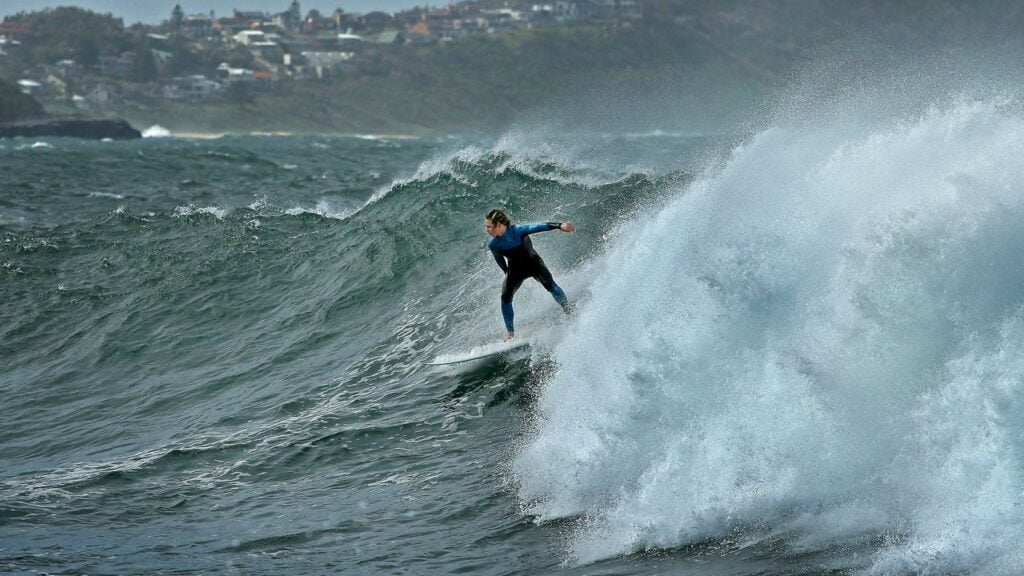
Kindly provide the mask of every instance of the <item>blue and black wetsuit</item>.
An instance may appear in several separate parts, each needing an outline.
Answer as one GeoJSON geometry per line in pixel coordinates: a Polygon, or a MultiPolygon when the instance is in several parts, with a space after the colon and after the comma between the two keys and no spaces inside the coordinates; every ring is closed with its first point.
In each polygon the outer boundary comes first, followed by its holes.
{"type": "Polygon", "coordinates": [[[497,263],[506,274],[501,295],[501,309],[507,331],[514,333],[512,301],[515,293],[526,278],[533,277],[543,285],[568,314],[569,310],[567,297],[560,287],[556,284],[542,259],[533,248],[529,235],[534,233],[559,229],[562,224],[557,222],[547,222],[539,224],[519,225],[509,225],[503,235],[492,238],[488,245],[497,263]]]}

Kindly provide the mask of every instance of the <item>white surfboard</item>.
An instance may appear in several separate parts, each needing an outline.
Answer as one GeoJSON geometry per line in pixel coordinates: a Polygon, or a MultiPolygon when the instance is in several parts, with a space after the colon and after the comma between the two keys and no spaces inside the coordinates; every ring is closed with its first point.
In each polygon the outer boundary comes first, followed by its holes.
{"type": "Polygon", "coordinates": [[[439,355],[432,361],[426,364],[436,366],[442,366],[460,364],[488,358],[527,348],[530,344],[524,339],[520,338],[516,338],[512,340],[477,346],[466,352],[439,355]]]}

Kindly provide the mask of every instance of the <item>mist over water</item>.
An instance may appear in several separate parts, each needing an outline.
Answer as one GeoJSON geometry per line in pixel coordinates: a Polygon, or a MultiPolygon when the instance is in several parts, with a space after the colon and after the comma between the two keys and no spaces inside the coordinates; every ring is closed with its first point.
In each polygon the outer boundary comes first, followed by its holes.
{"type": "Polygon", "coordinates": [[[623,554],[727,538],[749,546],[782,542],[782,556],[825,552],[830,564],[874,573],[1015,573],[1024,562],[1017,544],[1024,528],[1021,519],[1021,378],[1024,275],[1019,248],[1024,238],[1024,118],[1011,100],[991,98],[922,109],[916,117],[866,126],[843,117],[767,128],[735,150],[724,169],[709,170],[662,210],[627,224],[597,265],[589,302],[554,353],[559,370],[544,389],[531,434],[512,465],[526,512],[543,521],[575,517],[576,528],[565,544],[569,563],[587,563],[623,554]]]}

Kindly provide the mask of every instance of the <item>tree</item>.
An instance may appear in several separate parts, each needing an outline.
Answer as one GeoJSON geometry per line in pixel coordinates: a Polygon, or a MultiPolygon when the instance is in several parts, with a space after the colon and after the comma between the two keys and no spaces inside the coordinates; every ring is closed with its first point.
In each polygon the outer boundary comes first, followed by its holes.
{"type": "Polygon", "coordinates": [[[184,20],[184,14],[183,10],[179,4],[175,4],[171,14],[171,25],[174,30],[179,30],[181,27],[184,20]]]}
{"type": "Polygon", "coordinates": [[[6,82],[0,77],[0,123],[11,122],[21,120],[41,117],[45,115],[43,108],[35,99],[22,93],[17,86],[6,82]]]}
{"type": "Polygon", "coordinates": [[[97,64],[100,56],[114,56],[133,49],[133,37],[126,31],[122,20],[107,14],[99,14],[76,7],[60,7],[31,13],[20,13],[11,18],[23,21],[31,27],[33,36],[31,48],[26,46],[26,63],[30,65],[49,64],[62,59],[73,59],[83,65],[90,66],[97,64]]]}
{"type": "Polygon", "coordinates": [[[96,66],[99,62],[100,50],[96,38],[92,36],[83,36],[78,39],[77,46],[77,55],[76,59],[80,65],[88,67],[96,66]]]}
{"type": "Polygon", "coordinates": [[[301,9],[300,4],[297,0],[293,0],[289,8],[288,13],[288,19],[291,26],[298,26],[301,22],[301,9]]]}
{"type": "Polygon", "coordinates": [[[135,57],[130,76],[130,79],[137,82],[149,82],[154,80],[158,77],[158,72],[152,52],[146,45],[140,44],[134,52],[135,57]]]}
{"type": "Polygon", "coordinates": [[[199,55],[191,50],[186,40],[180,36],[176,36],[171,39],[169,50],[171,54],[171,58],[164,73],[169,76],[179,76],[189,73],[193,73],[207,64],[199,55]]]}

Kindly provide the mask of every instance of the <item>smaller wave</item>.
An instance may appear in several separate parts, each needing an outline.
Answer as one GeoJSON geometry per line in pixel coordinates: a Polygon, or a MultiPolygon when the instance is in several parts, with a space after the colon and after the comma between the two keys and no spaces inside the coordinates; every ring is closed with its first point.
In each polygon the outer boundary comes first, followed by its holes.
{"type": "Polygon", "coordinates": [[[325,200],[321,200],[312,208],[304,208],[299,206],[285,210],[285,214],[293,216],[305,214],[314,214],[326,218],[341,220],[346,219],[355,212],[352,210],[339,210],[325,200]]]}
{"type": "Polygon", "coordinates": [[[416,182],[425,182],[443,173],[448,174],[454,179],[468,185],[472,184],[459,174],[455,168],[458,163],[473,164],[479,163],[487,156],[487,152],[475,146],[468,146],[452,153],[440,155],[423,162],[411,177],[396,179],[389,184],[380,188],[369,197],[364,204],[352,213],[358,212],[369,206],[378,202],[395,190],[416,182]]]}
{"type": "MultiPolygon", "coordinates": [[[[670,138],[689,138],[700,137],[700,134],[681,132],[666,131],[658,129],[646,132],[628,133],[622,135],[627,139],[670,138]]],[[[616,136],[610,135],[606,137],[613,138],[616,136]]]]}
{"type": "Polygon", "coordinates": [[[169,130],[159,125],[153,125],[143,131],[142,136],[144,138],[164,138],[169,137],[172,135],[169,130]]]}
{"type": "Polygon", "coordinates": [[[399,134],[356,134],[354,137],[361,140],[378,141],[412,140],[418,140],[418,137],[413,135],[399,134]]]}
{"type": "Polygon", "coordinates": [[[214,206],[200,207],[191,204],[186,206],[177,206],[174,211],[174,215],[180,217],[189,216],[197,214],[207,214],[215,216],[217,219],[222,220],[226,217],[229,212],[227,209],[214,206]]]}
{"type": "Polygon", "coordinates": [[[89,198],[100,198],[123,199],[126,197],[120,194],[107,192],[90,192],[88,195],[89,198]]]}
{"type": "Polygon", "coordinates": [[[22,145],[15,148],[16,151],[20,151],[28,149],[32,149],[36,150],[43,149],[49,149],[54,147],[50,144],[42,141],[38,141],[30,145],[22,145]]]}
{"type": "Polygon", "coordinates": [[[248,205],[248,209],[254,211],[260,211],[269,208],[269,203],[266,197],[264,196],[257,198],[252,204],[248,205]]]}

